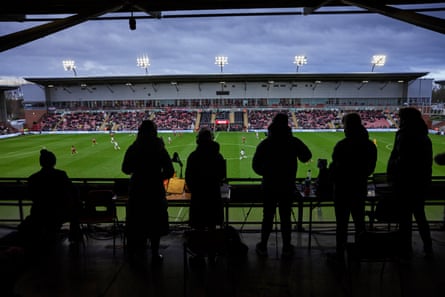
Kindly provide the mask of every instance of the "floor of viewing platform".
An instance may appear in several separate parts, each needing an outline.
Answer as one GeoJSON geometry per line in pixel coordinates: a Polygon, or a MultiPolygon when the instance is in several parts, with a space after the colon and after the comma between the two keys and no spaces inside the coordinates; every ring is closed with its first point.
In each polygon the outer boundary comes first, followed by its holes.
{"type": "MultiPolygon", "coordinates": [[[[300,297],[325,296],[392,296],[445,296],[445,232],[437,229],[432,230],[434,254],[434,258],[425,258],[422,249],[422,243],[417,231],[413,233],[413,256],[410,261],[354,262],[348,266],[335,265],[327,260],[327,254],[335,250],[335,236],[333,232],[315,230],[312,237],[312,248],[308,250],[308,232],[293,232],[292,242],[295,246],[295,255],[291,258],[283,259],[281,255],[281,237],[273,232],[270,239],[267,258],[259,257],[254,250],[260,236],[258,232],[241,233],[241,237],[249,248],[247,257],[243,259],[228,259],[224,257],[217,258],[215,264],[207,266],[200,270],[184,270],[183,231],[178,229],[163,237],[161,243],[161,253],[165,256],[162,265],[152,265],[150,254],[145,258],[141,258],[134,262],[129,261],[124,252],[121,240],[117,241],[116,253],[113,257],[112,239],[102,240],[91,238],[82,245],[76,247],[70,246],[67,240],[61,242],[56,252],[50,256],[43,256],[27,266],[16,283],[15,292],[22,297],[80,296],[84,297],[145,296],[184,296],[281,297],[296,296],[300,297]]],[[[9,232],[9,228],[1,228],[2,235],[9,232]]]]}

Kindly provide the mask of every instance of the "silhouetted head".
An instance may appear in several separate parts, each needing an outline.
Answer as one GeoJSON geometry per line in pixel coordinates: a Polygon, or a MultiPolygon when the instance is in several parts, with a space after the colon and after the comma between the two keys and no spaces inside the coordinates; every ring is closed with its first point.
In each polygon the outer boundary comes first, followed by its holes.
{"type": "Polygon", "coordinates": [[[209,143],[211,143],[213,140],[213,134],[210,129],[206,128],[202,128],[198,133],[197,137],[196,142],[198,145],[209,143]]]}
{"type": "Polygon", "coordinates": [[[280,128],[284,128],[288,127],[288,115],[284,113],[280,113],[276,114],[272,121],[272,123],[275,127],[280,128]]]}
{"type": "Polygon", "coordinates": [[[56,162],[56,156],[51,152],[45,149],[42,149],[40,152],[40,159],[39,159],[41,167],[46,168],[51,168],[55,166],[56,162]]]}
{"type": "Polygon", "coordinates": [[[421,133],[428,133],[428,128],[426,123],[423,118],[421,113],[418,109],[411,107],[408,107],[400,109],[399,114],[400,121],[399,128],[404,131],[408,130],[411,131],[417,131],[421,133]]]}
{"type": "Polygon", "coordinates": [[[352,128],[361,126],[362,124],[360,116],[358,113],[349,113],[344,116],[342,120],[344,127],[344,129],[350,129],[352,128]]]}
{"type": "Polygon", "coordinates": [[[280,113],[276,114],[268,128],[268,132],[269,136],[274,137],[278,137],[280,137],[278,138],[290,136],[291,132],[288,122],[288,115],[283,113],[280,113]]]}
{"type": "Polygon", "coordinates": [[[419,119],[423,119],[422,118],[421,112],[417,109],[412,107],[407,107],[399,110],[400,124],[400,126],[407,124],[414,123],[418,122],[419,119]]]}
{"type": "Polygon", "coordinates": [[[349,113],[344,116],[342,120],[344,128],[344,132],[347,137],[366,136],[367,138],[368,134],[365,128],[362,124],[361,118],[359,114],[357,113],[349,113]]]}
{"type": "Polygon", "coordinates": [[[139,127],[138,132],[138,138],[143,137],[141,138],[148,137],[156,137],[157,135],[157,127],[155,123],[153,121],[149,120],[144,120],[139,127]]]}

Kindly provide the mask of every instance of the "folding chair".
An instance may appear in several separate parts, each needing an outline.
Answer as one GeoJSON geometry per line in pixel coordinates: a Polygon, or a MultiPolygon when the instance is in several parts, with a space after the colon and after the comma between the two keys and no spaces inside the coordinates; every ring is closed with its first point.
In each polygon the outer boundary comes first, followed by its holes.
{"type": "Polygon", "coordinates": [[[86,238],[90,237],[91,227],[92,225],[103,224],[111,224],[113,244],[113,255],[115,255],[116,245],[116,238],[118,223],[116,208],[114,201],[115,193],[110,190],[90,190],[87,194],[86,198],[83,202],[83,207],[79,218],[79,222],[83,234],[86,238]]]}

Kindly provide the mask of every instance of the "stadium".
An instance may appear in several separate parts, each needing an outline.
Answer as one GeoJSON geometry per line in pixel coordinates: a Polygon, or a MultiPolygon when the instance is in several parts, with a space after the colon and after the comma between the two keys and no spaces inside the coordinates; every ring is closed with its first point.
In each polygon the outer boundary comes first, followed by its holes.
{"type": "MultiPolygon", "coordinates": [[[[6,135],[63,135],[69,142],[53,149],[63,157],[74,142],[80,151],[91,144],[90,138],[96,137],[101,142],[109,142],[107,134],[116,134],[123,147],[127,147],[132,137],[124,137],[119,134],[134,134],[142,119],[153,119],[165,141],[174,139],[176,152],[185,160],[194,146],[194,134],[199,128],[209,127],[219,136],[229,132],[229,144],[223,148],[230,163],[228,167],[228,178],[257,178],[250,169],[239,165],[238,159],[240,150],[244,144],[250,156],[264,134],[274,114],[281,111],[288,114],[293,132],[304,138],[332,137],[332,141],[314,140],[313,149],[320,151],[314,154],[314,159],[329,159],[334,145],[342,134],[341,119],[344,114],[350,112],[359,112],[366,127],[382,145],[391,145],[398,123],[397,114],[399,107],[414,106],[421,110],[433,134],[440,134],[440,122],[431,121],[431,93],[433,80],[422,78],[428,73],[369,73],[308,74],[304,73],[290,74],[237,75],[229,74],[205,75],[109,77],[28,78],[18,86],[11,86],[4,93],[3,101],[15,102],[24,107],[22,123],[16,126],[16,134],[6,135]],[[82,141],[74,141],[69,137],[83,137],[82,141]],[[247,143],[242,143],[242,137],[247,137],[247,143]]],[[[115,162],[114,166],[104,170],[106,165],[98,164],[102,170],[97,172],[92,168],[73,169],[72,177],[110,178],[123,177],[113,156],[107,156],[108,160],[115,162]]],[[[15,172],[18,168],[11,167],[4,171],[5,177],[25,177],[26,173],[15,172]]],[[[378,172],[384,172],[388,155],[383,150],[378,172]]],[[[3,123],[12,115],[2,110],[3,123]]],[[[441,167],[436,167],[435,175],[441,176],[441,167]]],[[[306,170],[299,170],[300,177],[304,176],[306,170]]],[[[437,154],[442,149],[438,143],[437,154]]],[[[40,147],[50,144],[39,143],[40,147]]],[[[87,160],[84,164],[94,164],[87,160]]],[[[169,153],[175,153],[171,147],[169,153]]]]}
{"type": "MultiPolygon", "coordinates": [[[[222,152],[227,161],[227,178],[236,184],[251,180],[259,181],[260,177],[253,172],[250,162],[256,147],[264,137],[273,115],[279,112],[287,113],[294,134],[304,140],[313,152],[313,161],[300,165],[297,178],[302,180],[309,169],[318,176],[317,159],[330,159],[334,144],[343,137],[341,122],[343,115],[350,112],[359,112],[372,138],[378,146],[379,156],[376,173],[384,174],[398,124],[398,109],[407,106],[413,106],[421,110],[430,129],[436,155],[442,151],[443,143],[440,123],[432,122],[431,93],[433,80],[423,78],[428,73],[369,73],[309,74],[305,73],[287,74],[236,75],[230,74],[109,77],[37,78],[25,78],[25,82],[17,86],[3,86],[3,101],[14,99],[23,106],[23,122],[16,128],[16,133],[8,133],[2,141],[3,167],[3,178],[25,178],[39,167],[36,161],[39,150],[44,147],[54,151],[59,158],[58,166],[66,169],[71,178],[86,179],[126,179],[120,168],[125,149],[132,143],[140,121],[151,118],[156,123],[170,155],[177,153],[184,162],[195,146],[196,131],[203,127],[211,128],[222,147],[222,152]],[[119,151],[110,141],[110,134],[119,142],[119,151]],[[246,159],[240,159],[241,149],[246,150],[246,159]],[[76,146],[76,154],[72,155],[71,146],[76,146]],[[93,137],[97,143],[92,144],[93,137]]],[[[180,216],[171,213],[173,221],[187,221],[187,213],[180,209],[180,216]]],[[[445,175],[445,169],[435,164],[432,173],[439,177],[445,175]]],[[[431,213],[436,221],[442,221],[442,210],[435,208],[431,213]]],[[[234,211],[234,220],[240,222],[244,216],[234,211]]],[[[178,178],[184,169],[175,164],[178,178]]],[[[259,221],[260,214],[252,217],[254,223],[259,221]]],[[[324,220],[333,219],[332,211],[324,220]]],[[[3,118],[10,117],[4,109],[3,118]]]]}
{"type": "MultiPolygon", "coordinates": [[[[395,222],[380,222],[374,218],[376,202],[388,185],[384,175],[399,125],[398,111],[407,106],[420,110],[428,127],[434,155],[445,152],[443,107],[432,104],[432,91],[434,84],[445,84],[428,77],[428,72],[383,72],[289,73],[237,74],[223,73],[221,64],[221,74],[140,75],[136,76],[82,76],[66,77],[28,77],[0,80],[0,217],[2,235],[15,230],[30,212],[32,203],[27,192],[28,176],[39,169],[38,152],[45,147],[57,155],[57,168],[65,170],[84,201],[95,190],[112,192],[112,206],[118,213],[109,222],[82,223],[84,235],[81,246],[70,245],[66,225],[62,228],[56,251],[50,250],[25,265],[18,278],[11,280],[15,290],[24,296],[241,296],[440,296],[443,292],[443,246],[445,167],[433,164],[432,190],[426,194],[426,214],[433,233],[436,256],[433,260],[422,257],[421,241],[416,228],[413,234],[413,259],[408,263],[392,255],[374,258],[348,258],[346,267],[332,266],[325,259],[335,245],[335,217],[332,200],[317,197],[318,160],[325,159],[330,163],[335,144],[344,137],[342,117],[351,112],[358,113],[378,151],[377,168],[370,178],[366,203],[367,225],[374,231],[392,235],[398,227],[395,222]],[[166,257],[162,267],[155,267],[148,256],[132,263],[126,254],[125,227],[129,177],[122,172],[121,165],[125,151],[133,143],[140,123],[147,118],[153,120],[173,162],[176,176],[166,182],[170,233],[162,239],[161,251],[166,257]],[[224,204],[225,226],[233,226],[250,249],[246,258],[232,258],[221,252],[213,266],[209,262],[204,271],[195,271],[188,261],[194,250],[187,239],[190,192],[182,182],[187,158],[195,148],[197,131],[205,126],[211,129],[226,161],[227,173],[224,204]],[[280,217],[276,213],[267,260],[256,257],[254,247],[259,237],[262,215],[261,178],[252,171],[252,157],[258,144],[267,137],[267,128],[276,113],[287,113],[293,135],[303,140],[313,152],[312,161],[300,164],[295,182],[298,195],[292,206],[293,241],[297,252],[291,260],[279,255],[281,244],[279,225],[280,217]],[[305,179],[310,169],[312,173],[312,190],[304,194],[305,179]]],[[[9,281],[22,266],[22,262],[1,253],[0,281],[10,287],[9,281]]],[[[443,23],[434,18],[417,18],[414,11],[397,17],[407,22],[442,33],[443,23]]],[[[39,30],[32,30],[21,36],[6,36],[0,47],[5,50],[42,36],[39,30]]],[[[337,1],[321,1],[311,4],[319,7],[305,7],[305,13],[310,13],[325,5],[337,5],[337,1]]],[[[369,242],[370,247],[385,250],[392,241],[369,242]]],[[[149,5],[139,3],[136,7],[156,18],[158,12],[149,10],[149,5]]],[[[70,20],[75,23],[86,17],[87,9],[70,20]]],[[[375,7],[369,10],[395,14],[390,8],[375,7]]],[[[136,26],[131,5],[130,29],[135,30],[136,26]]],[[[220,4],[198,2],[211,10],[220,4]]],[[[40,12],[40,8],[29,2],[29,7],[40,12]]],[[[294,6],[286,1],[280,1],[281,5],[294,6]]],[[[176,0],[165,5],[179,5],[176,0]]],[[[357,3],[363,8],[370,4],[357,3]]],[[[126,3],[122,11],[129,9],[126,3]]]]}

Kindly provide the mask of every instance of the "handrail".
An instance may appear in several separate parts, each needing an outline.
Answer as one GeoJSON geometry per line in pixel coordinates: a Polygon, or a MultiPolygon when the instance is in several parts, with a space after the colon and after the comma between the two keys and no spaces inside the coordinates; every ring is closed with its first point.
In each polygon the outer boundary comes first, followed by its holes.
{"type": "MultiPolygon", "coordinates": [[[[27,193],[27,178],[0,178],[0,207],[18,207],[19,219],[8,219],[0,218],[0,222],[19,222],[23,220],[25,215],[25,208],[33,205],[27,193]]],[[[227,203],[227,207],[231,208],[248,207],[261,207],[261,178],[228,178],[227,181],[231,188],[231,200],[227,203]]],[[[71,178],[72,182],[78,187],[80,195],[85,195],[88,190],[95,189],[111,189],[116,192],[120,192],[126,195],[129,178],[71,178]]],[[[432,188],[427,198],[426,205],[431,206],[445,206],[445,176],[434,176],[432,182],[432,188]]],[[[315,198],[311,199],[306,197],[299,200],[296,207],[307,207],[309,206],[313,208],[314,204],[320,202],[315,198]]],[[[183,201],[181,203],[175,202],[168,202],[173,206],[183,206],[188,204],[183,201]]],[[[327,201],[322,201],[322,206],[332,206],[332,203],[324,203],[327,201]]],[[[295,181],[299,184],[304,179],[300,178],[295,181]]]]}

